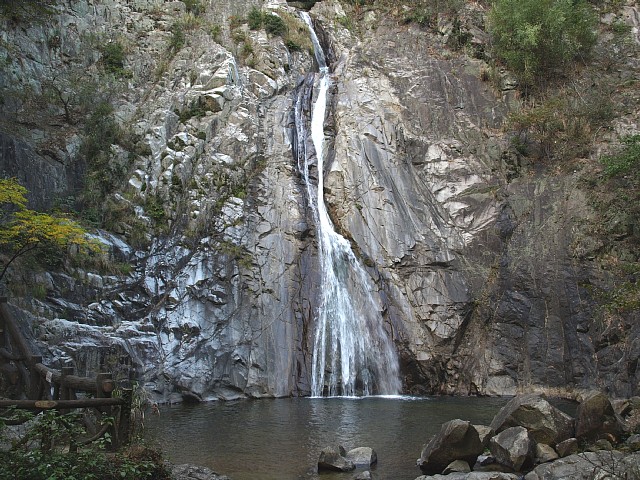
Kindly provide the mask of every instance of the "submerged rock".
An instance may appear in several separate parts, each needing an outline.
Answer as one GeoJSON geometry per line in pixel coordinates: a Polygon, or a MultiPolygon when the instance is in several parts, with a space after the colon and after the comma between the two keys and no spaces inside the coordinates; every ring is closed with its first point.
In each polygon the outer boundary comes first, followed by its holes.
{"type": "Polygon", "coordinates": [[[220,475],[208,468],[189,464],[181,464],[179,465],[174,465],[171,470],[173,480],[231,480],[228,476],[220,475]]]}
{"type": "Polygon", "coordinates": [[[354,476],[353,479],[354,480],[370,480],[373,478],[371,472],[367,470],[368,471],[361,472],[354,476]]]}
{"type": "Polygon", "coordinates": [[[346,454],[346,459],[352,462],[357,466],[368,466],[373,465],[377,463],[377,454],[372,448],[368,447],[360,447],[350,450],[346,454]]]}
{"type": "Polygon", "coordinates": [[[346,452],[342,446],[329,446],[324,448],[323,448],[320,454],[318,462],[318,470],[344,471],[343,472],[354,470],[356,467],[353,462],[345,458],[346,452]]]}

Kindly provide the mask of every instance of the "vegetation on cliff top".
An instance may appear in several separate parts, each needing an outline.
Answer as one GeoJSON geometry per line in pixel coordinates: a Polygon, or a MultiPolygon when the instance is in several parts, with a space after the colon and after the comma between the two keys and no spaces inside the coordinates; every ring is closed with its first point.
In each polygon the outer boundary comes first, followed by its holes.
{"type": "Polygon", "coordinates": [[[530,86],[551,75],[557,70],[566,68],[577,58],[586,58],[596,41],[596,17],[591,6],[585,0],[495,0],[489,14],[489,31],[492,37],[495,54],[517,76],[521,86],[530,86]]]}

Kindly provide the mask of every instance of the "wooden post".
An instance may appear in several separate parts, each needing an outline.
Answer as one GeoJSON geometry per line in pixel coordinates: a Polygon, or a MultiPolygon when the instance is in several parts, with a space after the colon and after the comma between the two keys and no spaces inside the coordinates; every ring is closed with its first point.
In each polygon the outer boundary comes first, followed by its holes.
{"type": "Polygon", "coordinates": [[[35,365],[42,362],[42,356],[30,356],[30,367],[29,371],[30,377],[29,393],[28,395],[30,400],[39,400],[43,397],[44,383],[41,374],[35,367],[35,365]]]}
{"type": "Polygon", "coordinates": [[[53,400],[60,400],[60,389],[61,385],[59,382],[59,378],[56,380],[52,380],[53,386],[53,400]]]}
{"type": "MultiPolygon", "coordinates": [[[[96,378],[96,398],[111,398],[113,387],[114,386],[111,373],[99,373],[96,378]]],[[[112,409],[109,405],[100,409],[103,414],[103,420],[105,416],[110,418],[106,419],[106,421],[112,422],[106,432],[109,433],[111,439],[111,443],[108,449],[113,451],[118,448],[117,433],[112,416],[112,409]]]]}
{"type": "Polygon", "coordinates": [[[4,316],[0,315],[0,347],[4,348],[8,348],[9,346],[9,341],[8,336],[6,333],[6,329],[5,325],[4,316]]]}
{"type": "Polygon", "coordinates": [[[96,398],[111,398],[113,389],[113,382],[111,373],[99,373],[96,378],[96,398]]]}
{"type": "Polygon", "coordinates": [[[131,414],[133,395],[133,390],[130,388],[124,388],[122,391],[122,399],[124,403],[120,407],[118,442],[120,446],[126,445],[130,443],[131,431],[131,414]]]}
{"type": "MultiPolygon", "coordinates": [[[[72,389],[67,385],[66,385],[64,380],[66,376],[73,375],[74,373],[74,367],[63,367],[61,370],[61,374],[59,388],[59,400],[68,400],[72,399],[70,392],[72,389]]],[[[66,414],[70,412],[67,410],[61,411],[60,414],[66,414]]]]}

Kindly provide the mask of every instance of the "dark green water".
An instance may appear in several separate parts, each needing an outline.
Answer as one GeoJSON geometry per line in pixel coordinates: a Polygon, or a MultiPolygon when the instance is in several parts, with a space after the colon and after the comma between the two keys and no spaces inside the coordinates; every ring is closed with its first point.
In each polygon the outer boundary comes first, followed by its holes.
{"type": "Polygon", "coordinates": [[[341,444],[348,450],[360,446],[372,447],[378,453],[378,465],[371,470],[378,480],[412,480],[421,474],[415,463],[429,437],[438,431],[443,423],[457,417],[478,424],[489,424],[497,411],[507,402],[509,398],[483,398],[449,397],[411,398],[406,397],[385,398],[369,397],[356,399],[335,398],[327,399],[300,398],[267,400],[248,400],[232,402],[217,402],[201,405],[160,406],[161,416],[146,416],[146,430],[147,436],[161,447],[169,460],[175,463],[192,463],[206,466],[235,480],[293,480],[298,479],[351,480],[353,473],[320,475],[315,471],[320,450],[326,445],[341,444]]]}

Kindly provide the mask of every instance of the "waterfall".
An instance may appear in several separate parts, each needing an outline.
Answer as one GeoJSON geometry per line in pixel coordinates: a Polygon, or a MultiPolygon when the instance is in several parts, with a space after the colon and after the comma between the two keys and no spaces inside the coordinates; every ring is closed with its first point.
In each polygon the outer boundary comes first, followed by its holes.
{"type": "Polygon", "coordinates": [[[320,297],[314,334],[311,396],[336,395],[349,396],[379,394],[393,395],[400,392],[399,370],[397,356],[392,343],[384,329],[380,307],[373,294],[376,290],[375,284],[355,255],[349,242],[335,231],[323,198],[324,180],[324,121],[326,113],[330,75],[325,56],[309,16],[305,11],[301,14],[309,28],[319,69],[318,75],[310,74],[298,90],[294,110],[297,140],[293,143],[300,171],[305,183],[308,202],[316,225],[320,266],[320,297]],[[317,186],[313,185],[310,172],[313,165],[313,155],[307,148],[309,110],[311,110],[310,130],[317,170],[317,186]],[[316,99],[311,107],[312,92],[316,99]]]}

